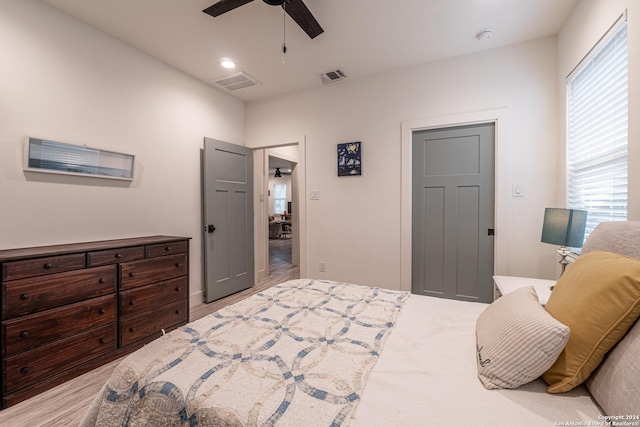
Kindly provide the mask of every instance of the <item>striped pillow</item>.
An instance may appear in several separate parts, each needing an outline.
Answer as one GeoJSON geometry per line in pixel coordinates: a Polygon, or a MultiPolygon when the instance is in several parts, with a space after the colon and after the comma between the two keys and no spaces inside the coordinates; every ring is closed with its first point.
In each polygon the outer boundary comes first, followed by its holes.
{"type": "Polygon", "coordinates": [[[487,389],[516,388],[539,377],[552,366],[567,343],[571,330],[548,314],[540,303],[533,287],[525,287],[507,294],[495,301],[479,315],[476,325],[476,360],[479,379],[487,389]]]}

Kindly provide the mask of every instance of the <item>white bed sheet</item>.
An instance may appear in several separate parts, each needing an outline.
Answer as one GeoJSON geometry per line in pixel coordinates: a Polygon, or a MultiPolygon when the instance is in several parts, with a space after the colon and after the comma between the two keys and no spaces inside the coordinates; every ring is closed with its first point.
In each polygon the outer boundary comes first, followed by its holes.
{"type": "Polygon", "coordinates": [[[546,384],[540,379],[514,390],[486,390],[477,378],[475,342],[475,321],[487,304],[465,302],[415,295],[411,295],[402,311],[371,374],[349,427],[397,426],[526,426],[537,427],[567,425],[589,421],[602,422],[597,418],[602,412],[583,386],[564,394],[554,395],[546,393],[546,384]]]}

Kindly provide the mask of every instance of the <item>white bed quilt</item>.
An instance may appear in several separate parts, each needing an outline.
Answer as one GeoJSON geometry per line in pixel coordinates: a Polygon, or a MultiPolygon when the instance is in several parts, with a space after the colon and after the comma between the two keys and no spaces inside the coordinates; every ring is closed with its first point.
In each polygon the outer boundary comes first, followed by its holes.
{"type": "Polygon", "coordinates": [[[369,373],[376,361],[401,309],[408,297],[408,293],[325,281],[297,280],[281,284],[169,333],[127,357],[116,369],[92,404],[81,425],[116,426],[335,426],[347,425],[358,403],[369,373]]]}
{"type": "Polygon", "coordinates": [[[379,359],[371,373],[351,423],[350,427],[396,426],[401,427],[458,426],[492,426],[545,427],[576,425],[604,425],[601,411],[586,389],[581,386],[567,393],[553,395],[546,392],[546,384],[539,379],[513,390],[486,390],[477,377],[475,325],[478,315],[486,308],[486,304],[451,300],[417,295],[411,295],[404,307],[379,359]]]}
{"type": "Polygon", "coordinates": [[[219,427],[258,426],[329,427],[530,426],[587,425],[588,421],[602,422],[600,410],[583,386],[561,395],[547,394],[544,382],[540,379],[514,390],[486,390],[476,376],[475,321],[487,304],[456,301],[328,281],[297,280],[283,283],[170,333],[128,356],[117,368],[86,414],[81,426],[214,426],[219,427]]]}

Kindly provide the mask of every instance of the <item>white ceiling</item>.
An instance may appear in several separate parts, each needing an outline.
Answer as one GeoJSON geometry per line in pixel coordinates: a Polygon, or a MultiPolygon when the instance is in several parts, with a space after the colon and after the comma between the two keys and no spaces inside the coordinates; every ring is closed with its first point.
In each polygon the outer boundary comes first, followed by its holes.
{"type": "Polygon", "coordinates": [[[292,168],[292,162],[277,157],[271,156],[269,156],[269,168],[271,169],[280,168],[283,170],[287,170],[292,168]]]}
{"type": "Polygon", "coordinates": [[[214,18],[201,11],[218,0],[41,0],[52,6],[200,80],[207,82],[242,70],[259,81],[260,85],[232,92],[232,96],[245,101],[252,101],[289,92],[322,85],[319,74],[339,67],[349,79],[521,42],[556,34],[578,0],[305,0],[306,5],[326,32],[311,40],[287,14],[285,20],[282,9],[257,0],[214,18]],[[479,42],[473,35],[485,28],[493,28],[494,36],[486,42],[479,42]],[[230,71],[222,68],[218,62],[225,56],[237,62],[237,69],[230,71]],[[286,29],[287,54],[282,56],[283,22],[286,29]]]}

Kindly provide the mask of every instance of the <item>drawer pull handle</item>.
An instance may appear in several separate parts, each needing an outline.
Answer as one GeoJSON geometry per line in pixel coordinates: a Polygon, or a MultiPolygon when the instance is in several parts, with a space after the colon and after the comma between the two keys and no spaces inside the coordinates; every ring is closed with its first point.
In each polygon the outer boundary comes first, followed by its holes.
{"type": "Polygon", "coordinates": [[[106,312],[106,310],[104,309],[100,309],[99,312],[99,314],[105,314],[106,312]]]}
{"type": "Polygon", "coordinates": [[[29,372],[29,371],[28,367],[22,367],[20,370],[21,373],[24,374],[28,374],[29,372]]]}
{"type": "Polygon", "coordinates": [[[129,330],[129,332],[133,333],[134,332],[134,328],[132,327],[131,327],[127,330],[129,330]]]}
{"type": "Polygon", "coordinates": [[[177,263],[174,265],[178,268],[179,268],[183,265],[181,263],[177,263]]]}
{"type": "Polygon", "coordinates": [[[20,295],[20,299],[22,300],[26,300],[29,299],[29,295],[25,293],[24,293],[20,295]]]}
{"type": "Polygon", "coordinates": [[[23,338],[27,338],[29,336],[29,332],[28,331],[24,331],[20,333],[20,337],[23,338]]]}
{"type": "Polygon", "coordinates": [[[180,292],[181,290],[181,288],[180,287],[176,287],[175,290],[176,292],[180,292]]]}
{"type": "Polygon", "coordinates": [[[118,253],[116,253],[115,256],[115,258],[120,259],[118,258],[122,258],[122,254],[118,253]]]}
{"type": "Polygon", "coordinates": [[[100,284],[103,284],[107,281],[103,278],[100,278],[99,281],[100,284]]]}
{"type": "Polygon", "coordinates": [[[130,272],[129,275],[129,277],[134,277],[135,275],[135,273],[134,272],[130,272]]]}
{"type": "Polygon", "coordinates": [[[166,250],[167,252],[171,250],[171,247],[170,246],[166,246],[165,248],[165,252],[166,250]]]}
{"type": "Polygon", "coordinates": [[[135,305],[135,304],[134,300],[130,300],[129,302],[129,306],[130,304],[131,306],[135,305]]]}
{"type": "Polygon", "coordinates": [[[179,315],[180,313],[181,315],[181,310],[175,310],[175,314],[179,315]]]}
{"type": "Polygon", "coordinates": [[[44,265],[44,269],[51,269],[53,267],[51,263],[45,263],[44,265]]]}
{"type": "Polygon", "coordinates": [[[105,344],[106,342],[107,341],[103,338],[102,337],[99,341],[100,344],[105,344]]]}

